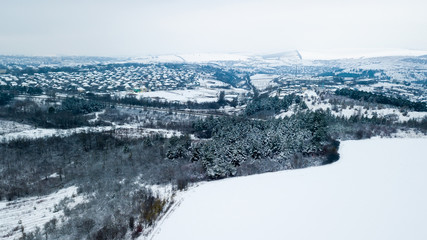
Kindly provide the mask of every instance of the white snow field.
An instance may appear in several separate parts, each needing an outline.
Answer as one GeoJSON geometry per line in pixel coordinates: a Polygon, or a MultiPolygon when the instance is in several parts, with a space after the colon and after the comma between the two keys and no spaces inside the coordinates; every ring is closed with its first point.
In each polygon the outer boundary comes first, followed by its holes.
{"type": "Polygon", "coordinates": [[[340,150],[341,158],[337,163],[324,166],[241,177],[205,183],[184,193],[182,200],[155,231],[152,239],[159,240],[167,239],[200,240],[219,239],[223,240],[230,239],[293,239],[361,240],[377,239],[427,239],[427,139],[377,139],[342,142],[340,150]]]}
{"type": "MultiPolygon", "coordinates": [[[[67,129],[57,129],[35,128],[31,127],[25,128],[16,128],[19,130],[4,133],[0,132],[0,139],[0,143],[8,142],[13,140],[22,139],[35,139],[53,137],[66,137],[74,134],[91,132],[95,133],[102,132],[107,132],[116,129],[116,136],[124,136],[138,138],[138,137],[151,136],[157,134],[167,138],[174,136],[180,136],[181,132],[174,130],[161,129],[147,128],[142,127],[138,124],[125,124],[123,125],[106,126],[90,127],[82,127],[67,129]]],[[[2,129],[0,125],[0,131],[2,129]]],[[[0,120],[0,124],[2,123],[0,120]]]]}
{"type": "Polygon", "coordinates": [[[274,84],[272,81],[276,78],[280,77],[279,75],[265,74],[256,74],[252,76],[251,75],[250,79],[253,86],[259,90],[264,90],[270,86],[274,86],[274,84]]]}
{"type": "Polygon", "coordinates": [[[55,209],[60,205],[61,201],[65,201],[64,203],[69,209],[84,201],[84,197],[80,195],[77,195],[77,187],[72,186],[60,190],[54,193],[45,196],[22,198],[11,202],[5,201],[0,201],[0,239],[5,240],[19,239],[22,236],[21,227],[23,227],[26,233],[32,232],[39,228],[43,231],[44,224],[56,217],[58,221],[58,224],[61,223],[60,218],[64,215],[63,210],[55,209]]]}

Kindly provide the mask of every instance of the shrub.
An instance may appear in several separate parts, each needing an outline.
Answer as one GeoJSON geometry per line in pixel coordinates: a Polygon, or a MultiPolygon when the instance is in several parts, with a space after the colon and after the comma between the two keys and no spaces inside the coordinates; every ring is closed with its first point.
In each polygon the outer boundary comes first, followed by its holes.
{"type": "Polygon", "coordinates": [[[133,230],[135,222],[135,220],[133,216],[132,215],[129,219],[129,227],[132,231],[133,230]]]}
{"type": "Polygon", "coordinates": [[[152,196],[151,196],[142,203],[141,216],[142,221],[146,223],[150,226],[151,226],[160,214],[161,213],[166,202],[158,198],[156,198],[152,196]]]}
{"type": "Polygon", "coordinates": [[[178,190],[183,190],[187,189],[188,183],[189,183],[188,179],[184,178],[181,178],[177,180],[177,186],[178,190]]]}
{"type": "Polygon", "coordinates": [[[339,161],[340,156],[338,152],[338,147],[339,149],[340,142],[336,140],[333,140],[330,144],[324,147],[324,151],[326,158],[323,162],[323,164],[329,164],[337,161],[338,159],[339,161]]]}

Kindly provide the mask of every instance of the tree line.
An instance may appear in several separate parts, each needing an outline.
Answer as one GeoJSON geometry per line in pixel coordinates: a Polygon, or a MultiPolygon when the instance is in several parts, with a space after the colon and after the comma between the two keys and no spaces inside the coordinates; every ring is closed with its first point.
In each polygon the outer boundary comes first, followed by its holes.
{"type": "Polygon", "coordinates": [[[426,103],[422,102],[413,102],[403,98],[399,97],[394,97],[386,96],[381,94],[345,88],[341,89],[337,89],[334,94],[338,95],[348,97],[356,100],[377,103],[390,105],[398,107],[407,108],[415,111],[422,112],[427,111],[427,107],[426,103]]]}
{"type": "Polygon", "coordinates": [[[125,104],[139,106],[161,108],[170,109],[218,109],[224,106],[229,105],[234,107],[238,105],[237,99],[229,100],[225,99],[225,91],[220,91],[217,101],[211,102],[204,102],[200,103],[196,102],[188,101],[184,103],[180,102],[162,101],[149,98],[138,98],[134,95],[128,95],[124,97],[111,97],[109,94],[105,95],[96,95],[92,93],[86,94],[86,97],[91,100],[100,101],[111,104],[125,104]]]}
{"type": "MultiPolygon", "coordinates": [[[[8,104],[0,105],[0,117],[2,118],[25,123],[38,127],[49,128],[58,128],[63,129],[87,126],[91,125],[88,121],[90,117],[86,114],[106,109],[107,105],[103,102],[87,99],[73,98],[66,98],[62,100],[60,105],[40,105],[29,99],[21,100],[12,100],[12,96],[8,95],[0,95],[0,101],[8,104]]],[[[103,124],[101,121],[95,124],[103,124]]]]}

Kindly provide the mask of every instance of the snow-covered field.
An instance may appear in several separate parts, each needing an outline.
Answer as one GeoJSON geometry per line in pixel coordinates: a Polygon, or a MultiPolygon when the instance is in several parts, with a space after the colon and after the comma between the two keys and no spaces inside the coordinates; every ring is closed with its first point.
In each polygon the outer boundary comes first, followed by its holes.
{"type": "MultiPolygon", "coordinates": [[[[65,188],[46,196],[24,198],[14,201],[9,202],[7,201],[0,201],[0,239],[19,239],[22,235],[22,226],[25,233],[33,232],[38,228],[43,231],[44,224],[55,218],[58,220],[63,214],[63,210],[60,206],[62,200],[65,207],[72,208],[84,200],[83,196],[77,195],[77,187],[72,186],[72,187],[65,188]]],[[[59,220],[57,224],[62,224],[59,220]]]]}
{"type": "Polygon", "coordinates": [[[265,74],[256,74],[252,76],[251,75],[250,79],[253,86],[259,90],[265,90],[267,87],[275,85],[273,81],[274,79],[279,77],[279,75],[265,74]]]}
{"type": "Polygon", "coordinates": [[[167,101],[176,101],[186,103],[187,101],[191,101],[200,103],[205,102],[214,102],[218,100],[219,90],[202,88],[201,89],[187,90],[179,90],[159,91],[147,92],[139,94],[139,97],[146,98],[154,98],[163,99],[167,101]]]}
{"type": "Polygon", "coordinates": [[[223,239],[326,239],[330,240],[355,239],[427,239],[427,190],[427,157],[427,139],[376,139],[342,142],[340,150],[341,158],[338,162],[326,166],[241,177],[205,183],[185,193],[182,201],[156,230],[153,239],[157,240],[168,239],[223,239]]]}
{"type": "MultiPolygon", "coordinates": [[[[221,91],[225,91],[225,98],[228,100],[232,100],[233,97],[236,97],[241,94],[246,94],[248,91],[240,88],[234,88],[226,89],[218,88],[225,85],[218,82],[220,81],[204,81],[200,84],[208,85],[208,88],[202,87],[196,89],[180,90],[171,90],[157,91],[138,93],[137,96],[139,98],[149,98],[167,101],[170,102],[176,102],[187,103],[188,101],[200,103],[210,102],[214,102],[218,101],[218,98],[221,91]],[[215,88],[210,88],[214,86],[215,88]]],[[[120,93],[123,97],[126,93],[126,92],[120,93]]]]}
{"type": "Polygon", "coordinates": [[[108,126],[90,127],[83,127],[68,129],[55,129],[35,128],[29,129],[22,127],[16,131],[10,132],[3,134],[0,133],[0,142],[7,142],[18,139],[36,139],[50,137],[66,137],[75,134],[87,132],[106,132],[110,131],[114,129],[118,137],[124,136],[128,137],[139,138],[147,136],[157,135],[161,135],[167,138],[174,136],[180,136],[181,132],[173,130],[162,129],[144,128],[137,124],[125,124],[123,125],[108,126]]]}
{"type": "MultiPolygon", "coordinates": [[[[421,120],[425,117],[427,117],[427,112],[420,112],[410,111],[405,114],[401,112],[398,108],[394,108],[372,109],[368,109],[362,106],[356,106],[344,108],[339,107],[338,111],[332,111],[332,114],[339,117],[343,117],[348,118],[352,116],[362,116],[366,117],[371,118],[375,115],[378,117],[387,117],[394,118],[400,122],[407,121],[411,119],[421,120]]],[[[331,111],[334,107],[329,103],[325,101],[321,102],[316,92],[311,90],[307,90],[302,94],[309,109],[313,111],[319,109],[326,110],[329,108],[331,111]]],[[[287,114],[283,114],[277,117],[285,116],[287,114]]]]}
{"type": "Polygon", "coordinates": [[[31,129],[33,128],[32,126],[15,122],[14,121],[0,120],[0,135],[16,132],[18,132],[31,129]]]}

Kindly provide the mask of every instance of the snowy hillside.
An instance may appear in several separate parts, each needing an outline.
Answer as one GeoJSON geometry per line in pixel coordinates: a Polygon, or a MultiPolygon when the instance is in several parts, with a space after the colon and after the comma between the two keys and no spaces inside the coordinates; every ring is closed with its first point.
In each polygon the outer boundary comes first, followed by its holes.
{"type": "Polygon", "coordinates": [[[418,50],[402,49],[330,49],[326,51],[324,50],[313,50],[315,51],[305,50],[300,51],[302,58],[306,59],[325,60],[339,59],[360,58],[368,58],[390,56],[418,56],[427,54],[427,51],[418,50]]]}
{"type": "Polygon", "coordinates": [[[341,160],[331,165],[299,170],[278,172],[205,183],[185,193],[182,202],[158,228],[154,240],[169,239],[341,239],[427,239],[427,231],[425,227],[427,220],[427,196],[426,187],[427,177],[426,173],[427,167],[426,154],[427,139],[377,139],[341,142],[341,160]]]}
{"type": "MultiPolygon", "coordinates": [[[[409,111],[404,113],[398,109],[400,108],[390,106],[386,108],[382,108],[370,109],[366,107],[358,105],[351,106],[353,107],[347,106],[338,108],[336,107],[336,111],[332,111],[332,114],[339,117],[343,117],[348,118],[352,116],[358,116],[358,115],[370,118],[374,116],[381,117],[386,117],[395,118],[396,120],[401,122],[406,121],[413,119],[421,120],[427,116],[427,112],[423,112],[409,111]]],[[[310,90],[306,90],[302,95],[308,108],[313,111],[320,109],[325,110],[330,109],[334,110],[334,106],[326,100],[322,101],[318,94],[314,91],[310,90]]],[[[286,112],[279,115],[276,117],[281,117],[288,116],[293,113],[291,109],[289,112],[286,112]]]]}
{"type": "MultiPolygon", "coordinates": [[[[8,142],[13,140],[22,139],[33,139],[53,137],[66,137],[74,134],[85,133],[92,132],[90,133],[105,132],[115,130],[115,131],[119,137],[121,132],[122,133],[129,137],[133,137],[137,138],[140,137],[156,135],[160,135],[164,137],[169,138],[173,136],[179,136],[182,134],[180,132],[173,130],[160,129],[144,128],[137,124],[130,124],[110,126],[87,127],[83,127],[68,129],[58,129],[36,128],[31,128],[30,126],[21,124],[21,126],[17,123],[11,121],[7,121],[12,126],[20,126],[13,129],[16,131],[12,132],[3,134],[0,132],[0,143],[8,142]],[[131,132],[134,134],[129,134],[131,132]]],[[[4,128],[2,124],[6,121],[0,121],[0,131],[4,128]]]]}
{"type": "Polygon", "coordinates": [[[279,75],[263,74],[256,74],[252,76],[251,75],[250,79],[253,86],[257,89],[262,91],[263,90],[264,90],[270,86],[274,86],[274,82],[273,81],[274,79],[279,77],[279,75]]]}
{"type": "Polygon", "coordinates": [[[0,201],[0,239],[18,239],[23,236],[23,232],[34,232],[38,227],[41,231],[45,224],[53,219],[58,220],[58,218],[63,218],[63,208],[72,208],[78,204],[83,202],[84,200],[83,196],[77,195],[77,187],[73,186],[71,187],[65,188],[46,196],[23,198],[12,202],[4,201],[0,201]]]}

